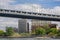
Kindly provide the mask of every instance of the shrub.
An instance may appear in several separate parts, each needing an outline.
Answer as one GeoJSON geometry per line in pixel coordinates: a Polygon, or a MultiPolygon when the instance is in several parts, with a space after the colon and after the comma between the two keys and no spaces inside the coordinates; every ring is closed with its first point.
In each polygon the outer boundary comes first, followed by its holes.
{"type": "Polygon", "coordinates": [[[44,35],[46,33],[45,29],[41,28],[37,28],[35,32],[37,35],[44,35]]]}
{"type": "Polygon", "coordinates": [[[9,36],[13,34],[14,32],[12,27],[6,27],[6,33],[5,34],[9,36]]]}
{"type": "Polygon", "coordinates": [[[49,30],[49,34],[47,35],[53,36],[57,36],[58,30],[56,28],[52,28],[49,30]]]}
{"type": "Polygon", "coordinates": [[[57,34],[58,30],[55,28],[51,28],[50,31],[52,33],[57,34]]]}

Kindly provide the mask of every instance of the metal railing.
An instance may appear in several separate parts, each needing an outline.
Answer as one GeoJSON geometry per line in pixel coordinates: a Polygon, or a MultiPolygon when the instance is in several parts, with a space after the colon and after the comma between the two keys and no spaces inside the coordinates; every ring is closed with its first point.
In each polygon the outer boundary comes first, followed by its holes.
{"type": "Polygon", "coordinates": [[[58,18],[60,18],[60,15],[48,14],[39,13],[29,12],[22,11],[10,10],[4,9],[0,9],[0,13],[4,13],[13,14],[25,15],[34,16],[46,17],[58,18]]]}

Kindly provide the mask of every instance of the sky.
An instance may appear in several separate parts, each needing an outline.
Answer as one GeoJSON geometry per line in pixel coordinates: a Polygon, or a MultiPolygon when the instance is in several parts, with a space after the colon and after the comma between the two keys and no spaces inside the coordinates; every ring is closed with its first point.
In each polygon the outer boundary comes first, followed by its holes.
{"type": "MultiPolygon", "coordinates": [[[[0,0],[0,8],[3,9],[9,9],[20,10],[24,11],[35,12],[49,14],[55,14],[60,15],[60,0],[0,0]]],[[[20,19],[16,18],[12,18],[4,17],[0,17],[0,29],[4,29],[7,25],[8,26],[18,27],[18,20],[20,19]]],[[[59,22],[51,22],[54,23],[60,24],[59,22]]]]}

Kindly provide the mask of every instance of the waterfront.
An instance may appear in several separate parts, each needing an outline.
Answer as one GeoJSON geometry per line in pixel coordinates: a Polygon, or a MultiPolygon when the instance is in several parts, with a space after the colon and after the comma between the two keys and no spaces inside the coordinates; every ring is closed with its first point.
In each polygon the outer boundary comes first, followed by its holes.
{"type": "Polygon", "coordinates": [[[56,39],[48,38],[0,38],[0,40],[60,40],[60,39],[56,39]]]}

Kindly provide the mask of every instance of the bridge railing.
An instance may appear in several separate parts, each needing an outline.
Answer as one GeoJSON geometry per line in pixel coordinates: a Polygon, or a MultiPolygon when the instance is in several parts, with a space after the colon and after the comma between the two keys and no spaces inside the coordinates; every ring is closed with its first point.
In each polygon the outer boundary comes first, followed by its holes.
{"type": "Polygon", "coordinates": [[[60,18],[60,15],[57,15],[49,14],[37,13],[31,12],[19,11],[12,10],[0,9],[0,13],[4,13],[13,14],[25,15],[34,16],[46,17],[58,18],[60,18]]]}

